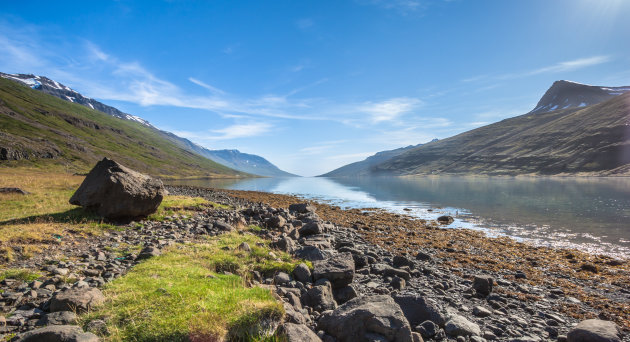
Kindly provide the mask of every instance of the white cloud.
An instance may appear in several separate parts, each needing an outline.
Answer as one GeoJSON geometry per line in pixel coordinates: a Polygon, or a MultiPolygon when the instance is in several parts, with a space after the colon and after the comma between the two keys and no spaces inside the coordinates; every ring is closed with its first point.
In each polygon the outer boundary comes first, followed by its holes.
{"type": "Polygon", "coordinates": [[[226,93],[223,90],[219,89],[192,77],[189,77],[188,80],[193,83],[198,85],[208,90],[213,93],[217,94],[221,94],[222,95],[226,93]]]}
{"type": "Polygon", "coordinates": [[[385,9],[395,10],[401,12],[402,14],[406,14],[420,10],[424,7],[424,2],[419,0],[374,0],[362,1],[360,0],[359,3],[364,3],[375,5],[385,9]]]}
{"type": "Polygon", "coordinates": [[[227,140],[241,138],[246,138],[263,135],[271,131],[274,126],[272,124],[263,122],[252,122],[254,123],[236,124],[224,128],[213,130],[193,132],[187,131],[172,130],[173,133],[182,137],[198,141],[212,141],[227,140]]]}
{"type": "Polygon", "coordinates": [[[385,121],[390,121],[396,119],[403,114],[407,113],[419,107],[422,103],[420,99],[405,97],[400,97],[398,98],[394,98],[379,102],[366,102],[357,109],[360,111],[369,114],[371,117],[372,122],[377,123],[385,121]]]}
{"type": "Polygon", "coordinates": [[[561,62],[551,66],[545,67],[532,71],[528,74],[532,75],[544,73],[554,73],[558,72],[571,71],[579,69],[586,67],[597,65],[609,62],[611,60],[610,56],[592,56],[594,57],[584,58],[569,61],[561,62]]]}

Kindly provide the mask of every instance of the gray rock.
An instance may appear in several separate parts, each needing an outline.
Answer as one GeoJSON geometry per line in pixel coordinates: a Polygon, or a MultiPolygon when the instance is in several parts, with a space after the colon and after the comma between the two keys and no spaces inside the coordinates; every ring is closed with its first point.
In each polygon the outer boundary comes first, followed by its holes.
{"type": "Polygon", "coordinates": [[[235,229],[234,227],[227,223],[222,221],[215,221],[213,224],[214,228],[215,228],[221,231],[225,231],[229,232],[230,231],[234,231],[235,229]]]}
{"type": "Polygon", "coordinates": [[[492,291],[493,287],[493,283],[494,281],[492,277],[488,276],[475,276],[473,282],[473,289],[479,294],[484,296],[488,296],[492,291]]]}
{"type": "Polygon", "coordinates": [[[98,342],[99,340],[97,336],[91,333],[85,333],[79,326],[69,325],[54,325],[36,329],[20,335],[17,340],[19,342],[98,342]]]}
{"type": "Polygon", "coordinates": [[[335,302],[331,287],[329,283],[325,283],[327,284],[314,286],[306,292],[306,302],[310,306],[315,310],[321,312],[328,310],[332,310],[338,307],[336,302],[335,302]]]}
{"type": "Polygon", "coordinates": [[[301,237],[302,237],[319,234],[324,233],[325,229],[323,224],[319,222],[312,222],[304,225],[298,230],[301,237]]]}
{"type": "Polygon", "coordinates": [[[291,204],[289,207],[289,211],[293,212],[304,213],[313,213],[317,210],[316,209],[315,207],[307,203],[301,203],[297,204],[291,204]]]}
{"type": "Polygon", "coordinates": [[[43,316],[38,320],[36,324],[37,326],[54,325],[71,325],[76,324],[78,316],[74,312],[70,311],[59,311],[55,312],[49,313],[43,316]]]}
{"type": "Polygon", "coordinates": [[[243,242],[238,246],[238,250],[244,251],[247,252],[251,252],[251,248],[250,246],[247,242],[243,242]]]}
{"type": "Polygon", "coordinates": [[[438,325],[433,322],[429,320],[427,320],[420,324],[421,325],[416,326],[415,330],[421,334],[423,338],[431,338],[435,336],[438,332],[440,329],[438,325]]]}
{"type": "Polygon", "coordinates": [[[313,262],[313,276],[315,280],[324,278],[329,280],[334,288],[341,288],[351,283],[354,276],[355,270],[354,260],[351,253],[346,252],[338,254],[326,260],[316,261],[313,262]]]}
{"type": "Polygon", "coordinates": [[[147,259],[152,257],[161,255],[161,252],[159,248],[151,246],[148,246],[143,249],[139,254],[137,258],[139,260],[147,259]]]}
{"type": "Polygon", "coordinates": [[[287,236],[281,238],[273,245],[278,249],[279,249],[288,253],[294,253],[297,247],[296,243],[294,240],[287,236]]]}
{"type": "Polygon", "coordinates": [[[445,332],[450,336],[455,336],[453,337],[462,336],[481,336],[481,331],[478,325],[469,321],[469,320],[462,316],[458,315],[452,315],[446,323],[444,327],[445,332]]]}
{"type": "Polygon", "coordinates": [[[473,309],[473,314],[478,317],[487,317],[492,315],[492,312],[488,309],[485,308],[481,306],[475,306],[473,309]]]}
{"type": "Polygon", "coordinates": [[[399,306],[393,300],[390,296],[384,295],[364,297],[355,298],[344,304],[332,312],[324,313],[318,323],[318,329],[321,329],[341,342],[352,341],[376,340],[389,341],[412,342],[413,340],[411,329],[399,306]]]}
{"type": "Polygon", "coordinates": [[[384,276],[388,276],[392,277],[397,276],[402,278],[406,280],[410,280],[410,276],[409,272],[406,271],[401,269],[394,268],[388,265],[384,264],[375,264],[371,266],[371,272],[375,274],[380,274],[384,276]]]}
{"type": "Polygon", "coordinates": [[[619,330],[616,324],[610,321],[606,321],[597,319],[591,319],[580,322],[577,326],[570,330],[567,336],[567,342],[617,342],[621,341],[619,334],[619,330]]]}
{"type": "Polygon", "coordinates": [[[267,224],[267,225],[269,228],[273,228],[275,229],[284,227],[286,223],[286,219],[283,217],[279,215],[277,215],[268,219],[267,224]]]}
{"type": "Polygon", "coordinates": [[[274,283],[277,285],[281,285],[290,282],[290,277],[287,273],[283,272],[280,272],[274,276],[274,283]]]}
{"type": "Polygon", "coordinates": [[[454,222],[454,221],[453,217],[448,215],[444,215],[437,218],[438,223],[443,224],[449,224],[454,222]]]}
{"type": "Polygon", "coordinates": [[[109,330],[105,321],[98,319],[97,319],[90,321],[86,326],[86,331],[89,332],[99,335],[107,335],[109,334],[109,330]]]}
{"type": "Polygon", "coordinates": [[[408,321],[412,326],[416,326],[428,320],[433,322],[441,326],[446,322],[447,316],[444,310],[440,306],[430,299],[418,295],[410,294],[402,294],[394,296],[395,302],[399,305],[408,321]]]}
{"type": "Polygon", "coordinates": [[[409,259],[407,257],[401,256],[394,256],[393,261],[393,265],[395,268],[399,268],[404,266],[408,266],[412,270],[415,266],[413,262],[409,259]]]}
{"type": "Polygon", "coordinates": [[[335,300],[338,304],[342,304],[358,296],[356,289],[351,285],[350,285],[345,286],[345,287],[333,290],[333,293],[335,300]]]}
{"type": "Polygon", "coordinates": [[[50,301],[50,312],[67,311],[74,311],[80,313],[88,311],[92,308],[104,302],[105,298],[100,290],[96,288],[71,288],[64,291],[58,292],[50,301]]]}
{"type": "Polygon", "coordinates": [[[312,246],[303,246],[305,247],[298,248],[295,252],[295,256],[298,258],[310,261],[324,260],[332,255],[330,252],[324,251],[316,247],[312,246]]]}
{"type": "Polygon", "coordinates": [[[79,205],[104,217],[112,219],[122,219],[146,216],[156,211],[166,192],[161,181],[127,168],[108,158],[104,158],[91,170],[70,200],[70,204],[79,205]]]}
{"type": "Polygon", "coordinates": [[[287,342],[321,342],[322,340],[310,329],[306,325],[300,324],[286,323],[281,326],[281,332],[286,338],[287,342]]]}
{"type": "Polygon", "coordinates": [[[296,266],[292,273],[293,273],[294,278],[298,281],[305,283],[310,283],[312,279],[311,274],[311,272],[307,265],[303,263],[301,263],[297,266],[296,266]]]}

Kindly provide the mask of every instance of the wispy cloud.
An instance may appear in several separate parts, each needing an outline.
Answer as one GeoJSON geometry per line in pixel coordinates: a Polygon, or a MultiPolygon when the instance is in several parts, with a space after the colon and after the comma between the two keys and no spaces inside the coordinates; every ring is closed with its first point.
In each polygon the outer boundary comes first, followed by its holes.
{"type": "Polygon", "coordinates": [[[173,130],[174,133],[182,137],[199,141],[204,142],[226,140],[259,136],[269,133],[274,127],[272,124],[263,122],[252,122],[248,123],[231,125],[220,129],[199,131],[189,131],[173,130]]]}
{"type": "Polygon", "coordinates": [[[370,114],[372,122],[377,123],[396,119],[403,114],[410,112],[419,107],[422,103],[422,101],[416,98],[402,97],[394,98],[379,102],[367,102],[359,106],[358,111],[370,114]]]}
{"type": "Polygon", "coordinates": [[[554,73],[569,72],[584,68],[607,63],[613,59],[609,56],[591,56],[593,57],[582,58],[561,62],[551,65],[520,73],[511,73],[498,76],[497,79],[510,79],[528,77],[543,74],[554,73]]]}
{"type": "Polygon", "coordinates": [[[213,93],[217,94],[221,94],[222,95],[226,93],[222,90],[212,86],[204,82],[199,80],[192,77],[189,77],[188,80],[193,83],[198,85],[208,90],[213,93]]]}

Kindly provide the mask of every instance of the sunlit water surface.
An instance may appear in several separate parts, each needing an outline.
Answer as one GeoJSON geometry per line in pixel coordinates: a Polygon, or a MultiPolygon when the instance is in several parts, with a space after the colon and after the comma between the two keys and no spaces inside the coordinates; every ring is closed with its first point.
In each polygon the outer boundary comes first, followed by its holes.
{"type": "Polygon", "coordinates": [[[368,178],[266,178],[218,180],[177,180],[170,183],[239,190],[251,190],[294,195],[348,208],[378,208],[426,219],[433,219],[445,214],[455,217],[455,222],[447,227],[478,229],[491,236],[507,236],[539,245],[579,249],[624,258],[630,258],[630,178],[503,178],[449,177],[434,177],[394,178],[390,177],[368,178]]]}

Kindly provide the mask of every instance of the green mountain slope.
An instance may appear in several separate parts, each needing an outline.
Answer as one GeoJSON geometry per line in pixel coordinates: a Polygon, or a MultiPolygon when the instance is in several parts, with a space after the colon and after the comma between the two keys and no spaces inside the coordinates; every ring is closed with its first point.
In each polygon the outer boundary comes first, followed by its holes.
{"type": "Polygon", "coordinates": [[[508,119],[410,150],[371,168],[371,175],[473,174],[502,175],[534,174],[539,175],[630,175],[630,94],[620,95],[601,103],[581,108],[573,108],[542,113],[531,113],[508,119]]]}
{"type": "Polygon", "coordinates": [[[106,156],[136,170],[158,176],[175,177],[222,177],[245,176],[248,174],[233,170],[187,150],[166,139],[152,128],[133,121],[122,120],[78,104],[68,102],[12,81],[0,78],[0,166],[11,166],[64,167],[69,170],[80,172],[88,171],[96,161],[106,156]]]}

